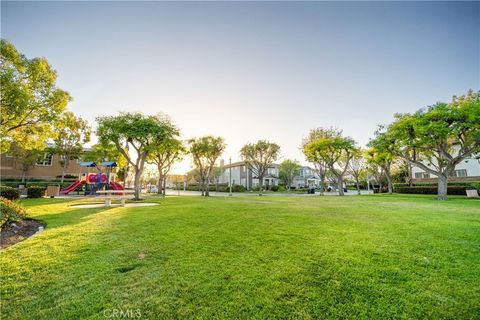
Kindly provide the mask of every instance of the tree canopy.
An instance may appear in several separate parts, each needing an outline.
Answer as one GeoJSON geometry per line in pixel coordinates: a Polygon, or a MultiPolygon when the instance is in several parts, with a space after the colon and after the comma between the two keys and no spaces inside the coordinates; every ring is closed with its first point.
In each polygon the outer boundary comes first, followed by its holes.
{"type": "Polygon", "coordinates": [[[314,140],[306,144],[304,147],[305,152],[309,155],[310,159],[316,159],[323,162],[334,177],[338,184],[339,194],[344,196],[343,185],[343,178],[348,168],[349,162],[358,149],[357,149],[355,141],[351,138],[342,136],[342,131],[337,129],[324,129],[320,131],[324,133],[314,140]]]}
{"type": "Polygon", "coordinates": [[[280,154],[280,147],[278,144],[274,143],[264,140],[260,140],[255,143],[251,143],[244,145],[240,151],[241,156],[243,160],[246,164],[249,169],[256,175],[259,181],[259,191],[261,196],[263,184],[263,179],[267,173],[269,168],[278,158],[280,154]]]}
{"type": "Polygon", "coordinates": [[[454,98],[450,104],[440,102],[411,114],[396,114],[393,123],[383,128],[381,132],[391,145],[391,151],[397,156],[402,158],[425,171],[438,177],[438,199],[447,199],[447,191],[448,179],[453,173],[456,166],[467,157],[480,152],[480,92],[469,91],[466,95],[454,98]]]}
{"type": "Polygon", "coordinates": [[[294,161],[287,159],[286,159],[280,164],[279,169],[279,176],[282,181],[283,181],[287,189],[290,189],[294,179],[299,173],[301,167],[298,161],[294,161]]]}
{"type": "Polygon", "coordinates": [[[64,111],[71,98],[69,93],[56,86],[57,74],[45,58],[38,58],[28,59],[22,54],[8,41],[0,39],[0,56],[1,60],[0,75],[0,83],[1,87],[0,94],[0,137],[1,141],[0,152],[6,152],[13,141],[22,141],[23,145],[19,146],[25,149],[40,149],[44,147],[45,141],[53,136],[52,128],[57,124],[58,118],[64,111]]]}
{"type": "Polygon", "coordinates": [[[159,115],[144,115],[140,113],[120,113],[119,115],[102,117],[97,118],[98,126],[97,131],[100,141],[106,143],[110,142],[114,144],[118,150],[132,166],[135,171],[135,178],[134,182],[135,188],[135,198],[139,199],[140,191],[140,180],[148,154],[154,151],[159,144],[168,139],[171,139],[178,134],[178,130],[165,116],[159,115]],[[133,152],[133,157],[129,151],[133,152]]]}
{"type": "Polygon", "coordinates": [[[226,146],[224,139],[220,137],[208,136],[202,136],[204,137],[194,138],[189,140],[189,151],[192,156],[194,164],[198,171],[200,178],[202,196],[209,196],[209,186],[214,167],[216,162],[225,150],[226,146]]]}

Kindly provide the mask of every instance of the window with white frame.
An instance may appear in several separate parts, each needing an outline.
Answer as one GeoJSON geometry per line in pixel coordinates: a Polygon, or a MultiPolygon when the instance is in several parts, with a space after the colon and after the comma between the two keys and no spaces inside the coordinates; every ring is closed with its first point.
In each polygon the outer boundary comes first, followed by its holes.
{"type": "Polygon", "coordinates": [[[456,170],[455,169],[453,177],[454,176],[455,177],[467,177],[467,173],[466,169],[458,169],[460,170],[456,170]]]}
{"type": "Polygon", "coordinates": [[[415,174],[415,178],[418,179],[426,178],[430,178],[430,174],[426,172],[416,172],[415,174]]]}
{"type": "Polygon", "coordinates": [[[53,155],[49,153],[45,153],[43,156],[43,158],[41,158],[37,161],[37,165],[42,166],[51,166],[52,164],[52,159],[53,155]]]}

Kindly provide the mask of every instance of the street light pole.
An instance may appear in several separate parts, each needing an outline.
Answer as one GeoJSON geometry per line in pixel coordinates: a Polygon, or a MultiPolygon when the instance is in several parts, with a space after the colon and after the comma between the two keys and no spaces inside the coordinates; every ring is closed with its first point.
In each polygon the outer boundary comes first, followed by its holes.
{"type": "Polygon", "coordinates": [[[232,196],[232,186],[231,171],[231,156],[229,159],[229,196],[232,196]]]}

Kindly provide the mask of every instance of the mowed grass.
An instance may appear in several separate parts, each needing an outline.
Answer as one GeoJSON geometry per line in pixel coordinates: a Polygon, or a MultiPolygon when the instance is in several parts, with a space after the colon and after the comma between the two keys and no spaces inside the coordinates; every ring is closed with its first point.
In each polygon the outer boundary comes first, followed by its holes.
{"type": "Polygon", "coordinates": [[[357,318],[372,319],[403,318],[407,319],[422,318],[478,319],[480,315],[480,201],[460,198],[438,203],[432,196],[398,196],[378,195],[347,197],[175,197],[164,199],[148,199],[161,203],[156,207],[80,209],[70,205],[81,202],[57,199],[23,200],[31,216],[47,222],[46,231],[1,252],[1,289],[2,319],[105,319],[105,309],[140,310],[142,319],[282,319],[357,318]]]}

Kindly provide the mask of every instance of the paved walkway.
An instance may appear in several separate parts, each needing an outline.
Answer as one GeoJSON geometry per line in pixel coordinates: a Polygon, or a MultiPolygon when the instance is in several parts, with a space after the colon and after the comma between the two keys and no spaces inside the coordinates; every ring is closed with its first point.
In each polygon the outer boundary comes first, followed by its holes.
{"type": "MultiPolygon", "coordinates": [[[[264,193],[263,196],[279,196],[302,197],[306,197],[319,196],[318,191],[316,194],[298,193],[284,193],[276,192],[274,193],[264,193]]],[[[166,195],[175,196],[173,195],[180,196],[199,196],[201,193],[198,191],[187,191],[179,190],[181,191],[168,189],[166,191],[166,195]]],[[[236,193],[234,192],[231,196],[258,196],[258,192],[240,192],[236,193]]],[[[210,196],[228,197],[230,195],[226,192],[220,192],[210,191],[210,196]]],[[[354,196],[358,195],[356,191],[352,190],[347,191],[349,192],[345,192],[345,196],[354,196]]],[[[327,196],[338,196],[338,192],[325,192],[324,195],[327,196]]],[[[373,191],[368,192],[362,190],[361,193],[362,195],[367,194],[373,194],[373,191]]]]}

